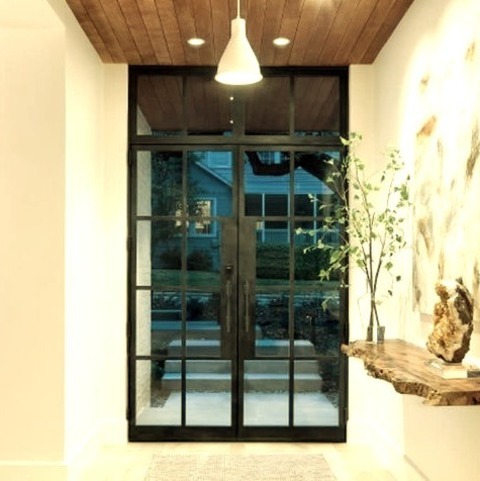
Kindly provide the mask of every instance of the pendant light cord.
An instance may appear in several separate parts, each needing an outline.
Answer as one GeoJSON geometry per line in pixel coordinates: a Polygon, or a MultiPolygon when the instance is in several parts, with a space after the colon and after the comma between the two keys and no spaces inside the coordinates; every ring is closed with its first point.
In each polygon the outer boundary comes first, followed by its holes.
{"type": "Polygon", "coordinates": [[[237,18],[240,18],[240,0],[237,0],[237,18]]]}

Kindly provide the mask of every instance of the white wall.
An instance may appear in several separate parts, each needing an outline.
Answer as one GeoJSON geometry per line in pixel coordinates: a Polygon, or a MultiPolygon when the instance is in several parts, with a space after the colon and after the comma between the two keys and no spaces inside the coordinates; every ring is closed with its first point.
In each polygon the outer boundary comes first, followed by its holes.
{"type": "MultiPolygon", "coordinates": [[[[476,0],[416,0],[372,66],[356,66],[351,68],[351,129],[361,132],[365,138],[374,138],[366,150],[376,164],[378,153],[389,145],[399,146],[409,172],[413,174],[417,155],[416,136],[424,121],[419,99],[419,92],[428,80],[428,71],[455,64],[453,60],[464,56],[473,38],[477,39],[475,54],[480,51],[478,28],[480,24],[480,2],[476,0]]],[[[394,468],[399,455],[404,455],[429,481],[444,481],[454,479],[472,481],[480,479],[480,466],[476,446],[480,441],[480,412],[477,407],[429,407],[422,404],[421,398],[398,395],[388,383],[368,378],[359,360],[351,360],[350,396],[351,408],[351,421],[349,427],[350,442],[370,442],[380,456],[380,461],[394,468]]],[[[423,347],[432,325],[422,320],[419,312],[413,308],[412,253],[410,249],[399,262],[403,277],[402,284],[389,308],[383,314],[386,320],[387,334],[391,337],[401,337],[423,347]]],[[[453,75],[455,83],[444,82],[442,95],[432,98],[432,105],[444,112],[463,89],[462,83],[469,87],[470,79],[453,75]]],[[[480,357],[479,338],[477,321],[470,356],[480,357]]],[[[401,479],[415,479],[411,473],[398,473],[401,479]]],[[[434,157],[430,168],[433,176],[438,175],[434,157]]],[[[355,320],[354,303],[351,299],[351,320],[355,320]]],[[[466,252],[474,263],[475,252],[466,252]]],[[[450,125],[455,129],[455,112],[450,125]]],[[[480,119],[480,104],[476,108],[480,119]]],[[[448,162],[455,162],[455,158],[449,157],[448,162]]],[[[432,288],[437,279],[432,278],[432,288]]]]}
{"type": "Polygon", "coordinates": [[[53,481],[63,476],[64,396],[64,240],[65,218],[63,201],[65,189],[64,141],[64,116],[65,100],[63,80],[64,62],[64,49],[61,26],[47,5],[33,10],[30,18],[23,4],[1,0],[0,6],[0,216],[2,223],[0,242],[0,384],[2,388],[0,399],[0,479],[7,480],[18,473],[25,478],[41,462],[53,481]],[[20,20],[19,9],[26,15],[14,26],[9,20],[11,14],[20,20]]]}
{"type": "Polygon", "coordinates": [[[127,66],[103,65],[63,0],[0,0],[0,213],[3,226],[0,247],[0,382],[3,387],[0,403],[0,480],[11,481],[30,479],[54,481],[75,478],[75,463],[104,441],[126,441],[126,308],[127,66]]]}

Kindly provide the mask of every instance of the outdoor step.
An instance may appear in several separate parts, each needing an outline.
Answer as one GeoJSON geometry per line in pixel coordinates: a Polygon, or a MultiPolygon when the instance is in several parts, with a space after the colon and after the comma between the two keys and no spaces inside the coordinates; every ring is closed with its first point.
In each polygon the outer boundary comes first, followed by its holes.
{"type": "MultiPolygon", "coordinates": [[[[201,373],[206,374],[221,374],[231,372],[231,361],[219,359],[220,360],[201,360],[187,361],[187,365],[186,369],[188,373],[197,374],[201,373]]],[[[165,373],[177,373],[181,372],[181,361],[179,360],[168,359],[165,363],[165,373]]]]}
{"type": "MultiPolygon", "coordinates": [[[[274,357],[289,357],[290,341],[286,340],[266,339],[258,339],[255,343],[257,356],[274,357]]],[[[312,343],[307,340],[294,340],[294,351],[295,357],[308,357],[315,356],[315,349],[312,343]]]]}
{"type": "MultiPolygon", "coordinates": [[[[186,378],[186,387],[187,391],[211,392],[231,391],[231,378],[230,374],[210,373],[187,373],[186,378]]],[[[249,392],[253,391],[258,392],[263,392],[286,391],[289,389],[289,380],[287,375],[277,374],[247,374],[245,377],[244,390],[249,392]]],[[[320,392],[322,385],[322,378],[317,374],[302,374],[300,375],[295,375],[294,387],[295,393],[306,392],[320,392]]],[[[165,373],[162,380],[162,387],[172,391],[181,389],[181,373],[165,373]]]]}
{"type": "Polygon", "coordinates": [[[181,310],[179,309],[154,309],[151,311],[151,315],[152,321],[171,320],[177,320],[181,319],[181,310]]]}
{"type": "MultiPolygon", "coordinates": [[[[188,356],[195,357],[220,357],[220,340],[204,339],[187,339],[186,344],[186,351],[188,356]]],[[[175,339],[168,344],[168,355],[174,357],[180,357],[182,353],[182,341],[179,339],[175,339]]]]}
{"type": "MultiPolygon", "coordinates": [[[[212,320],[213,321],[186,321],[186,331],[188,339],[197,339],[218,340],[220,339],[221,331],[219,324],[217,322],[212,320]]],[[[165,337],[171,338],[174,337],[180,337],[182,332],[182,322],[173,320],[152,320],[151,327],[153,337],[157,333],[165,337]]]]}
{"type": "MultiPolygon", "coordinates": [[[[287,391],[289,388],[289,379],[288,375],[276,374],[246,374],[245,379],[244,390],[249,392],[252,391],[262,392],[281,391],[287,391]]],[[[294,387],[295,393],[304,392],[320,392],[322,385],[322,377],[318,374],[295,374],[294,379],[294,387]]]]}
{"type": "MultiPolygon", "coordinates": [[[[281,374],[287,374],[289,369],[289,361],[285,360],[247,360],[245,363],[245,373],[248,375],[260,374],[258,375],[281,374]]],[[[188,360],[186,369],[188,373],[199,373],[212,374],[229,372],[231,368],[231,361],[221,359],[217,360],[188,360]]],[[[314,360],[296,360],[294,363],[295,376],[306,374],[318,374],[318,362],[314,360]]],[[[177,373],[181,372],[181,360],[168,359],[165,363],[165,373],[177,373]]]]}
{"type": "MultiPolygon", "coordinates": [[[[256,355],[262,357],[288,357],[289,354],[290,344],[288,340],[259,339],[255,341],[256,351],[256,355]]],[[[210,356],[214,357],[220,355],[220,340],[210,339],[190,339],[186,341],[187,354],[192,357],[203,357],[210,356]]],[[[294,351],[295,357],[311,357],[315,356],[315,349],[312,343],[307,340],[294,340],[294,351]]],[[[173,357],[180,357],[182,353],[182,343],[180,339],[175,339],[169,343],[168,354],[173,357]]]]}

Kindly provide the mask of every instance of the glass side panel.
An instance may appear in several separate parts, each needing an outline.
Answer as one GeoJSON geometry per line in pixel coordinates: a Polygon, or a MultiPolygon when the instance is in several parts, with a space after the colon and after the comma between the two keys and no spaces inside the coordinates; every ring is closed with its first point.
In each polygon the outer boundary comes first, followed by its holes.
{"type": "Polygon", "coordinates": [[[176,215],[181,211],[183,202],[182,187],[182,153],[177,151],[162,152],[160,151],[139,151],[137,154],[137,215],[143,216],[158,215],[176,215]]]}
{"type": "Polygon", "coordinates": [[[186,83],[185,92],[185,100],[187,131],[188,135],[230,135],[233,125],[233,112],[232,112],[234,101],[233,88],[216,82],[212,77],[200,76],[189,76],[186,83]]]}
{"type": "Polygon", "coordinates": [[[143,356],[150,355],[152,351],[152,322],[151,299],[152,294],[150,290],[138,290],[136,294],[136,353],[143,356]]]}
{"type": "Polygon", "coordinates": [[[295,77],[294,84],[294,100],[295,108],[294,125],[295,135],[302,136],[317,136],[325,134],[338,134],[340,127],[340,83],[338,77],[318,76],[306,77],[295,77]]]}
{"type": "Polygon", "coordinates": [[[288,426],[289,414],[289,376],[288,361],[284,360],[246,360],[244,364],[244,425],[249,426],[288,426]]]}
{"type": "Polygon", "coordinates": [[[177,362],[166,359],[150,360],[138,360],[136,363],[136,410],[135,417],[137,425],[181,425],[181,376],[172,368],[170,363],[177,362]]]}
{"type": "Polygon", "coordinates": [[[183,128],[183,89],[181,76],[152,75],[142,75],[138,76],[137,91],[137,135],[148,135],[165,136],[182,134],[183,128]]]}
{"type": "Polygon", "coordinates": [[[151,261],[152,245],[151,235],[152,231],[152,225],[151,221],[138,221],[136,228],[136,284],[139,286],[150,286],[152,281],[152,263],[151,261]]]}
{"type": "Polygon", "coordinates": [[[302,360],[294,362],[294,426],[339,426],[339,421],[338,402],[339,398],[338,393],[338,381],[340,373],[338,367],[338,362],[334,361],[302,360]]]}
{"type": "Polygon", "coordinates": [[[265,78],[259,83],[250,86],[246,102],[245,134],[250,135],[288,135],[289,131],[290,81],[289,77],[277,77],[275,78],[265,78]]]}
{"type": "Polygon", "coordinates": [[[232,363],[228,360],[189,360],[186,364],[186,424],[193,426],[231,426],[232,422],[231,412],[232,392],[232,363]]]}
{"type": "Polygon", "coordinates": [[[182,207],[183,202],[182,191],[182,152],[140,151],[137,154],[137,203],[136,208],[138,216],[163,215],[174,215],[178,214],[182,207]]]}

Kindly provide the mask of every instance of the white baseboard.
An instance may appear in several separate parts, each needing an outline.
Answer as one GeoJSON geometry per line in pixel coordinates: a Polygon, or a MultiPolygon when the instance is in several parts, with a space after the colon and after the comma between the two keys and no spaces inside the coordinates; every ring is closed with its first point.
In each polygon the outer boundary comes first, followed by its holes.
{"type": "Polygon", "coordinates": [[[79,444],[75,452],[71,453],[65,461],[52,461],[0,460],[0,481],[77,481],[80,477],[85,467],[96,457],[103,446],[110,445],[122,445],[127,443],[127,420],[109,419],[91,431],[89,435],[85,438],[84,442],[79,444]]]}
{"type": "Polygon", "coordinates": [[[0,480],[5,481],[67,481],[68,471],[67,467],[64,463],[60,462],[24,461],[0,461],[0,480]]]}
{"type": "Polygon", "coordinates": [[[349,421],[348,425],[347,442],[354,445],[367,447],[372,454],[377,464],[394,474],[397,481],[429,481],[427,477],[404,453],[402,447],[395,443],[385,431],[381,430],[379,426],[365,421],[349,421]]]}
{"type": "Polygon", "coordinates": [[[68,472],[67,481],[77,481],[80,477],[85,467],[93,461],[103,447],[109,445],[122,445],[127,443],[128,437],[127,430],[128,428],[126,420],[120,420],[111,418],[106,420],[89,434],[76,452],[67,459],[68,472]]]}

